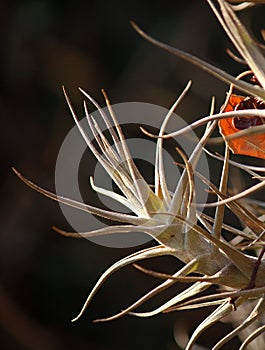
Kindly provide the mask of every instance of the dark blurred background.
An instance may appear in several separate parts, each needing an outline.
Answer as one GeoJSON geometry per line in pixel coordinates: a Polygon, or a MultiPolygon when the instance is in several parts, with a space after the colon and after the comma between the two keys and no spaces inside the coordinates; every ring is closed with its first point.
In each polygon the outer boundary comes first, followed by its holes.
{"type": "MultiPolygon", "coordinates": [[[[244,70],[225,53],[229,42],[205,1],[118,1],[1,1],[0,8],[1,71],[0,101],[2,122],[1,133],[1,175],[0,294],[0,347],[5,350],[80,349],[128,349],[177,350],[173,335],[174,327],[187,326],[189,333],[208,311],[173,313],[146,319],[127,317],[109,323],[93,324],[91,320],[110,315],[120,310],[159,282],[128,267],[112,276],[100,291],[83,317],[76,324],[69,321],[77,314],[86,296],[102,272],[116,260],[133,252],[135,249],[117,249],[100,246],[86,240],[77,240],[60,236],[50,229],[52,225],[69,229],[57,204],[26,187],[10,170],[13,165],[26,176],[43,187],[54,191],[54,172],[57,154],[64,138],[73,125],[60,85],[65,85],[74,103],[81,106],[82,99],[76,87],[81,86],[103,105],[105,103],[99,89],[104,88],[108,93],[112,103],[131,101],[148,102],[168,108],[190,79],[194,80],[191,91],[179,109],[179,113],[187,122],[208,114],[211,96],[216,95],[218,107],[223,103],[227,86],[186,63],[151,45],[138,36],[128,22],[132,19],[150,34],[172,45],[192,53],[234,74],[244,70]]],[[[246,11],[243,15],[246,21],[254,24],[253,30],[258,34],[264,14],[260,9],[246,11]]],[[[179,265],[176,260],[159,259],[147,265],[160,271],[174,272],[179,265]]],[[[176,285],[170,293],[157,298],[146,306],[148,310],[164,301],[179,290],[176,285]]],[[[201,343],[209,346],[214,342],[214,337],[201,337],[201,343]]],[[[222,328],[217,335],[221,336],[222,328]]]]}

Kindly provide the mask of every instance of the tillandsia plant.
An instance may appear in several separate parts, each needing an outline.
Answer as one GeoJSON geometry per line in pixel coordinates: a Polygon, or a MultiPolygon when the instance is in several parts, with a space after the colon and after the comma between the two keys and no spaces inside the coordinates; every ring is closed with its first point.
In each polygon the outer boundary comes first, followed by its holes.
{"type": "MultiPolygon", "coordinates": [[[[241,349],[265,349],[265,332],[265,270],[264,247],[265,224],[262,216],[255,212],[249,195],[265,186],[264,167],[241,164],[230,159],[230,149],[235,153],[247,155],[265,159],[265,60],[260,50],[260,45],[254,41],[236,15],[236,11],[264,1],[251,1],[238,5],[239,1],[207,1],[241,57],[236,59],[245,63],[250,71],[235,77],[189,54],[160,42],[147,35],[135,23],[131,24],[141,36],[161,48],[196,65],[231,86],[220,112],[215,113],[213,102],[209,115],[198,120],[190,125],[167,134],[167,126],[176,109],[190,87],[190,82],[170,109],[160,126],[159,133],[155,135],[142,128],[144,133],[156,140],[155,168],[154,183],[150,185],[146,182],[136,166],[128,148],[124,135],[105,92],[103,91],[108,109],[107,113],[101,109],[95,100],[82,89],[80,91],[97,109],[108,135],[100,129],[98,121],[89,113],[86,102],[84,102],[85,117],[93,137],[88,136],[79,120],[67,94],[64,89],[65,96],[75,122],[88,147],[119,189],[121,194],[97,187],[91,178],[91,186],[96,192],[112,198],[130,210],[131,215],[98,208],[57,195],[39,187],[14,170],[21,180],[34,189],[52,199],[94,215],[117,222],[117,224],[81,233],[71,233],[55,228],[61,234],[73,237],[91,237],[121,233],[145,232],[157,243],[153,246],[136,252],[115,263],[101,276],[89,295],[76,320],[83,314],[101,286],[115,271],[131,264],[143,272],[162,279],[161,283],[121,312],[96,321],[109,321],[128,314],[141,317],[148,317],[163,312],[212,306],[216,309],[198,325],[185,348],[189,350],[194,346],[202,332],[225,317],[234,325],[234,330],[222,338],[212,349],[217,350],[237,335],[242,341],[241,349]],[[204,133],[189,155],[181,147],[176,149],[183,161],[175,166],[183,171],[173,193],[168,187],[164,168],[163,145],[166,138],[179,137],[199,126],[204,126],[204,133]],[[150,271],[138,265],[139,261],[166,255],[172,256],[183,262],[183,267],[170,276],[162,271],[150,271]],[[155,309],[147,312],[136,312],[138,307],[177,282],[190,283],[186,289],[155,309]],[[255,178],[255,184],[236,194],[228,191],[229,171],[230,167],[235,167],[255,178]],[[197,169],[204,154],[219,160],[223,165],[218,187],[197,169]],[[218,125],[226,145],[224,155],[215,155],[209,152],[207,144],[218,140],[210,137],[218,125]],[[216,196],[216,202],[198,203],[196,181],[200,181],[210,193],[216,196]],[[226,207],[243,223],[241,230],[224,223],[224,211],[226,207]],[[204,213],[202,208],[215,207],[215,213],[212,218],[204,213]],[[221,288],[205,296],[200,294],[213,285],[221,288]],[[249,72],[252,76],[252,82],[241,80],[249,72]],[[234,237],[228,241],[224,235],[226,230],[234,237]],[[245,95],[237,95],[233,93],[235,88],[245,95]]],[[[254,203],[262,208],[265,204],[257,201],[254,203]]]]}

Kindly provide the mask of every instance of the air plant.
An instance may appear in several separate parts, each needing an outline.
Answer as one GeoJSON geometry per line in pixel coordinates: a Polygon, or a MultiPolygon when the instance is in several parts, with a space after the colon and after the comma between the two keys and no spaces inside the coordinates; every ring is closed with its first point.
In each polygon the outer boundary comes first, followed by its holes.
{"type": "MultiPolygon", "coordinates": [[[[213,306],[217,307],[195,330],[185,349],[191,349],[201,334],[209,327],[228,316],[235,326],[234,330],[221,339],[212,349],[217,350],[234,337],[239,336],[242,341],[241,350],[246,348],[257,349],[257,341],[265,348],[265,338],[263,334],[265,330],[264,316],[265,312],[265,272],[264,245],[265,225],[264,220],[249,209],[251,203],[248,199],[249,195],[265,186],[265,180],[259,173],[265,171],[264,167],[253,167],[230,160],[230,139],[244,140],[245,135],[264,133],[264,125],[255,126],[225,137],[226,145],[224,156],[212,155],[207,148],[213,132],[222,119],[231,118],[265,118],[265,109],[256,109],[226,110],[233,89],[237,89],[249,96],[265,102],[265,60],[258,47],[234,12],[240,8],[223,0],[217,0],[216,7],[212,0],[207,1],[240,55],[255,77],[257,84],[249,83],[231,75],[189,54],[160,42],[145,33],[134,23],[131,24],[143,38],[163,49],[194,64],[230,85],[230,89],[225,103],[220,112],[215,113],[213,104],[209,116],[200,119],[188,126],[172,133],[167,133],[166,128],[169,120],[190,87],[190,82],[167,114],[157,135],[152,134],[147,130],[142,130],[148,135],[156,140],[156,157],[154,186],[148,185],[134,163],[127,146],[125,138],[106,94],[103,92],[109,112],[109,116],[101,109],[95,100],[82,89],[79,90],[98,110],[101,118],[108,130],[109,138],[102,132],[93,116],[89,112],[85,101],[84,109],[88,124],[98,149],[84,131],[66,92],[65,96],[72,115],[88,147],[118,187],[122,195],[96,186],[91,179],[91,185],[95,191],[112,198],[131,210],[132,214],[126,214],[101,209],[60,196],[41,188],[24,177],[14,169],[19,178],[35,190],[52,199],[87,212],[116,222],[117,224],[88,232],[70,233],[57,228],[56,231],[66,236],[79,237],[93,237],[99,235],[109,235],[113,233],[144,232],[156,241],[156,246],[138,251],[118,261],[105,271],[90,293],[82,309],[74,321],[83,314],[102,285],[114,272],[130,264],[143,272],[162,280],[160,284],[119,313],[96,321],[111,321],[127,314],[142,317],[150,317],[162,312],[213,306]],[[176,188],[172,193],[166,184],[162,149],[164,139],[181,135],[198,126],[205,127],[199,143],[188,157],[181,149],[176,149],[183,161],[179,166],[183,171],[176,188]],[[183,262],[183,267],[170,276],[162,272],[147,270],[138,264],[143,260],[167,255],[172,256],[183,262]],[[143,312],[136,312],[138,307],[177,282],[189,283],[189,287],[154,310],[143,312]],[[204,152],[222,162],[223,169],[218,187],[198,172],[198,164],[204,152]],[[228,194],[229,168],[234,166],[256,178],[257,183],[249,188],[236,194],[228,194]],[[195,178],[203,182],[208,191],[216,196],[216,202],[206,203],[205,207],[215,207],[215,215],[211,217],[200,211],[202,204],[197,202],[195,178]],[[243,223],[242,231],[224,223],[224,210],[226,206],[243,223]],[[213,285],[222,288],[203,297],[201,293],[213,285]],[[229,231],[234,237],[228,241],[224,238],[223,231],[229,231]],[[247,254],[249,248],[255,256],[247,254]],[[236,319],[241,315],[241,320],[236,319]]],[[[262,1],[249,1],[245,7],[262,1]]],[[[256,145],[265,153],[263,145],[256,145]]]]}

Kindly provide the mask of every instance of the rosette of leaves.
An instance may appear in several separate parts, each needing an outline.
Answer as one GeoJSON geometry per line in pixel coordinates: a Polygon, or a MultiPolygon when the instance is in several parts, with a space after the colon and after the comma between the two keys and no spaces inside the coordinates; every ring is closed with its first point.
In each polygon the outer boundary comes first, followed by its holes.
{"type": "MultiPolygon", "coordinates": [[[[104,94],[109,113],[105,113],[91,96],[81,89],[84,96],[97,108],[109,134],[108,139],[100,129],[97,122],[88,110],[86,102],[84,102],[85,113],[92,137],[88,136],[81,126],[69,98],[65,95],[73,117],[88,147],[118,187],[122,194],[117,193],[98,187],[91,178],[91,186],[96,192],[109,196],[130,209],[133,214],[125,214],[101,209],[54,194],[36,185],[24,177],[15,169],[16,174],[29,186],[52,199],[87,212],[116,222],[117,224],[88,232],[71,233],[55,228],[62,235],[77,237],[92,237],[98,235],[110,235],[114,233],[143,232],[152,237],[156,243],[153,247],[137,251],[115,263],[104,272],[89,295],[76,320],[82,315],[101,286],[114,272],[132,263],[143,272],[162,279],[161,283],[122,311],[112,316],[106,317],[96,321],[109,321],[128,314],[140,317],[150,317],[163,312],[212,306],[216,309],[200,323],[189,340],[185,350],[191,349],[202,332],[225,317],[229,319],[234,326],[234,330],[221,339],[212,349],[219,349],[234,337],[239,336],[242,341],[241,350],[246,348],[250,349],[265,348],[264,330],[265,292],[265,278],[264,241],[265,225],[263,219],[249,209],[248,195],[265,186],[265,180],[259,173],[265,170],[261,167],[252,167],[231,161],[228,145],[223,156],[215,156],[224,164],[218,187],[205,178],[196,169],[203,151],[209,153],[206,147],[219,120],[223,118],[234,118],[260,116],[265,119],[265,110],[236,110],[215,113],[212,106],[209,116],[199,119],[188,127],[166,135],[167,122],[190,87],[190,82],[167,114],[162,124],[158,135],[149,135],[157,139],[155,177],[152,186],[146,183],[131,157],[125,138],[105,93],[104,94]],[[183,171],[175,191],[171,192],[166,183],[162,149],[164,139],[182,134],[194,127],[205,125],[204,133],[190,156],[177,149],[183,161],[179,166],[183,171]],[[173,256],[183,263],[183,267],[171,275],[155,271],[150,271],[138,265],[139,261],[165,255],[173,256]],[[143,312],[137,312],[137,308],[148,300],[176,283],[189,283],[189,287],[154,310],[143,312]],[[232,165],[256,178],[258,182],[244,191],[231,195],[228,191],[229,169],[232,165]],[[197,203],[194,182],[195,176],[199,178],[211,193],[216,195],[217,201],[205,204],[216,209],[213,217],[197,214],[201,203],[197,203]],[[224,210],[226,206],[242,223],[242,231],[224,223],[224,210]],[[201,293],[213,285],[221,288],[216,292],[201,296],[201,293]],[[223,235],[224,230],[230,232],[234,237],[228,241],[223,235]],[[248,248],[252,249],[254,256],[247,253],[248,248]],[[93,139],[97,141],[97,146],[93,144],[93,139]]],[[[236,15],[236,11],[263,1],[251,1],[237,6],[238,1],[227,2],[222,0],[207,1],[241,57],[258,81],[257,85],[239,79],[189,54],[160,42],[143,32],[136,24],[132,24],[138,33],[147,40],[161,48],[196,65],[230,85],[230,94],[234,87],[247,95],[253,96],[265,101],[265,60],[258,45],[252,38],[236,15]]],[[[265,133],[264,126],[260,125],[247,130],[235,137],[244,137],[245,133],[265,133]]]]}

